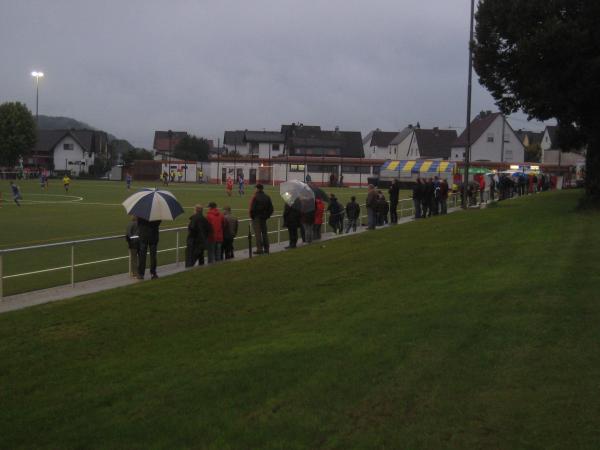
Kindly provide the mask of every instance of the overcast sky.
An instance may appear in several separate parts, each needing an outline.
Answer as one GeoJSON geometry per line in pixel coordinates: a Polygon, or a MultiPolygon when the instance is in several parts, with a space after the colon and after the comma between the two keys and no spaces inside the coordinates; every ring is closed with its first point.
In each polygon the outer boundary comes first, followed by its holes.
{"type": "MultiPolygon", "coordinates": [[[[35,112],[35,89],[31,70],[42,70],[46,75],[40,83],[40,114],[72,117],[131,141],[135,145],[151,148],[154,129],[182,130],[217,140],[226,129],[278,129],[282,123],[300,122],[334,129],[369,131],[375,128],[392,131],[420,121],[421,127],[465,127],[466,111],[467,57],[470,0],[99,0],[2,0],[0,11],[0,101],[23,101],[35,112]]],[[[494,102],[474,77],[473,112],[494,108],[494,102]]],[[[514,128],[542,129],[539,123],[526,123],[524,115],[514,115],[512,122],[514,128]]]]}

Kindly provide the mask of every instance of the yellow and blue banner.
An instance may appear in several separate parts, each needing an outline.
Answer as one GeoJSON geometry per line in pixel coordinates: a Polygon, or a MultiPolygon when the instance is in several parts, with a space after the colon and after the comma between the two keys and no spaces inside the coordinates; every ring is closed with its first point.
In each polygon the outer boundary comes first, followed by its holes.
{"type": "Polygon", "coordinates": [[[405,173],[406,175],[411,174],[449,174],[453,173],[455,167],[455,163],[447,161],[435,160],[387,160],[380,169],[382,171],[391,171],[405,173]]]}

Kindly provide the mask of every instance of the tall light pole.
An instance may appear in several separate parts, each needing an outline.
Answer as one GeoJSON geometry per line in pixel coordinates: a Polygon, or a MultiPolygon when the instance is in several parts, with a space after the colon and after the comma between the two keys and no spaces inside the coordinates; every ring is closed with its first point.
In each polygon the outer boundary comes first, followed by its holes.
{"type": "Polygon", "coordinates": [[[30,74],[36,79],[36,125],[39,125],[38,115],[39,97],[39,79],[44,77],[44,73],[39,71],[34,71],[30,74]]]}
{"type": "Polygon", "coordinates": [[[469,40],[468,77],[467,105],[466,132],[466,138],[467,142],[465,147],[464,164],[463,190],[462,195],[462,208],[467,208],[467,191],[469,171],[471,144],[471,108],[472,86],[473,49],[474,37],[474,0],[471,0],[470,21],[470,36],[469,40]]]}

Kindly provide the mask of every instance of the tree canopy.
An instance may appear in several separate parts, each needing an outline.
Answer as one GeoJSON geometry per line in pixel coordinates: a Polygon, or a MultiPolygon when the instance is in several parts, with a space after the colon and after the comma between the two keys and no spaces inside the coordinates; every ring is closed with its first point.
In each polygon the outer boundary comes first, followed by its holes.
{"type": "Polygon", "coordinates": [[[543,120],[556,119],[559,125],[558,136],[561,148],[568,149],[587,145],[586,194],[600,203],[600,110],[597,105],[600,98],[600,30],[597,23],[600,13],[600,3],[596,0],[480,0],[476,20],[475,41],[473,46],[474,66],[482,84],[489,90],[503,112],[510,113],[521,109],[532,118],[543,120]]]}
{"type": "Polygon", "coordinates": [[[142,148],[131,148],[122,154],[122,159],[124,164],[129,165],[134,161],[139,160],[152,160],[153,156],[152,152],[142,148]]]}
{"type": "Polygon", "coordinates": [[[197,161],[207,161],[210,148],[208,141],[204,138],[200,138],[190,135],[182,138],[179,143],[175,147],[173,153],[174,157],[186,160],[197,161]]]}
{"type": "Polygon", "coordinates": [[[35,122],[31,113],[24,104],[17,102],[8,102],[0,105],[0,166],[7,166],[11,167],[16,165],[20,157],[25,157],[33,148],[37,140],[35,122]]]}

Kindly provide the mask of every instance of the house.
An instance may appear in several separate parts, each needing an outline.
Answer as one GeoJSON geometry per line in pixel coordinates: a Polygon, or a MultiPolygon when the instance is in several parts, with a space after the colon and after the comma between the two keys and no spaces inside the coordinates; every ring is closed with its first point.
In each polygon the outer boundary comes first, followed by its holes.
{"type": "Polygon", "coordinates": [[[365,157],[376,159],[386,159],[396,157],[390,153],[391,150],[390,145],[399,132],[395,131],[391,132],[381,131],[380,129],[376,129],[367,134],[363,142],[365,149],[365,157]]]}
{"type": "Polygon", "coordinates": [[[557,132],[558,126],[547,126],[544,131],[541,141],[541,149],[542,153],[541,160],[542,164],[561,165],[570,165],[585,164],[585,149],[581,149],[567,152],[561,150],[558,141],[557,132]]]}
{"type": "Polygon", "coordinates": [[[353,157],[360,158],[364,157],[362,138],[361,132],[340,131],[337,127],[334,131],[322,130],[320,126],[305,126],[301,124],[293,124],[289,125],[282,125],[280,131],[253,131],[247,130],[225,131],[224,138],[224,146],[230,154],[270,160],[282,156],[324,156],[353,157]]]}
{"type": "MultiPolygon", "coordinates": [[[[524,145],[514,131],[504,116],[500,113],[493,113],[489,111],[482,112],[470,123],[470,140],[471,146],[470,161],[520,163],[524,162],[524,145]]],[[[450,160],[455,161],[459,161],[464,160],[465,152],[467,145],[467,128],[452,145],[450,160]]]]}
{"type": "Polygon", "coordinates": [[[225,131],[223,142],[228,154],[235,154],[235,155],[265,158],[269,158],[283,154],[285,141],[285,137],[280,131],[265,131],[235,130],[237,131],[225,131]]]}
{"type": "Polygon", "coordinates": [[[25,166],[40,168],[44,166],[47,170],[62,171],[67,171],[76,176],[89,173],[89,169],[94,163],[97,156],[108,158],[108,137],[105,132],[94,130],[37,130],[37,141],[31,153],[24,162],[25,166]]]}
{"type": "Polygon", "coordinates": [[[155,131],[153,147],[155,154],[155,160],[167,160],[171,154],[173,150],[182,139],[188,136],[188,133],[184,131],[171,131],[170,136],[168,131],[155,131]]]}
{"type": "Polygon", "coordinates": [[[415,127],[409,125],[394,138],[390,144],[390,152],[392,159],[441,159],[446,160],[450,159],[451,149],[457,138],[457,134],[455,130],[444,130],[437,127],[430,129],[424,129],[419,126],[415,127]]]}

